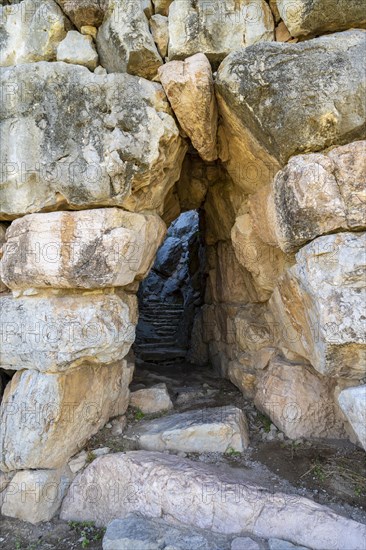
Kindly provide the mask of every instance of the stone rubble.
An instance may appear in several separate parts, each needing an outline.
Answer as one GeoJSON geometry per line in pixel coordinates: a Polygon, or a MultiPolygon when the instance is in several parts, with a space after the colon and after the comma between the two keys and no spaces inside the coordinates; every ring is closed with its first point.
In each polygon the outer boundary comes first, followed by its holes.
{"type": "Polygon", "coordinates": [[[167,411],[173,408],[173,405],[168,392],[166,384],[161,383],[146,389],[142,389],[132,392],[130,396],[130,406],[137,408],[145,414],[152,414],[167,411]]]}

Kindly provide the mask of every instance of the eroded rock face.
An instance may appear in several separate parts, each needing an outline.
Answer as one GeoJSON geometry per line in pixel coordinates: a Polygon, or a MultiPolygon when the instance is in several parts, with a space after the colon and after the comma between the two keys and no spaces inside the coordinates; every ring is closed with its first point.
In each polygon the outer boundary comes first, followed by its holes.
{"type": "Polygon", "coordinates": [[[37,63],[2,69],[1,75],[6,92],[2,97],[1,152],[3,188],[1,197],[2,215],[4,219],[47,209],[57,209],[67,206],[75,209],[101,205],[122,206],[129,210],[158,209],[169,190],[179,178],[181,165],[186,149],[172,116],[168,114],[169,107],[161,86],[126,74],[98,75],[91,73],[85,68],[62,63],[37,63]],[[14,91],[13,82],[18,85],[14,91]]]}
{"type": "Polygon", "coordinates": [[[56,470],[28,470],[17,472],[13,478],[4,495],[4,502],[2,506],[1,511],[4,516],[8,516],[35,524],[48,521],[53,517],[59,508],[64,497],[71,483],[73,476],[69,468],[65,466],[56,470]]]}
{"type": "Polygon", "coordinates": [[[14,221],[7,232],[7,239],[1,264],[1,271],[4,282],[12,289],[41,288],[81,288],[90,289],[110,287],[123,287],[143,278],[151,267],[157,250],[163,239],[165,232],[165,225],[158,216],[135,214],[116,208],[68,212],[57,212],[45,214],[33,214],[14,221]]]}
{"type": "Polygon", "coordinates": [[[365,226],[366,209],[364,199],[364,187],[366,179],[366,166],[365,161],[366,141],[357,141],[346,145],[334,148],[330,152],[296,156],[291,159],[284,169],[277,174],[271,186],[261,189],[250,198],[250,213],[253,224],[257,233],[263,241],[280,248],[285,252],[294,252],[307,242],[321,235],[342,230],[358,230],[365,226]]]}
{"type": "Polygon", "coordinates": [[[218,116],[211,67],[207,57],[200,53],[181,61],[172,61],[162,66],[159,70],[159,77],[175,114],[181,126],[192,142],[193,146],[197,149],[203,160],[212,161],[217,158],[216,136],[217,132],[217,120],[218,116]]]}
{"type": "Polygon", "coordinates": [[[0,6],[0,42],[1,46],[0,61],[0,66],[8,66],[23,63],[30,63],[40,61],[55,61],[57,48],[59,44],[65,37],[71,25],[54,0],[25,0],[16,4],[8,6],[0,6]]]}
{"type": "Polygon", "coordinates": [[[137,299],[120,291],[116,293],[82,293],[54,294],[49,291],[38,295],[15,298],[9,295],[2,295],[0,299],[1,309],[1,348],[0,355],[2,368],[14,370],[32,369],[42,372],[61,372],[81,364],[86,361],[97,364],[114,362],[126,356],[134,340],[135,332],[137,299]]]}
{"type": "Polygon", "coordinates": [[[106,11],[108,7],[109,0],[56,0],[64,12],[79,30],[83,26],[91,26],[98,27],[102,22],[106,11]]]}
{"type": "Polygon", "coordinates": [[[364,7],[358,0],[338,0],[336,3],[331,0],[276,0],[279,14],[294,37],[302,36],[317,35],[326,32],[338,31],[355,27],[357,28],[366,26],[366,19],[364,7]]]}
{"type": "Polygon", "coordinates": [[[138,448],[153,451],[198,452],[217,452],[224,453],[231,450],[242,452],[249,444],[249,436],[247,422],[244,414],[238,407],[217,407],[178,413],[157,419],[140,422],[137,426],[132,428],[127,436],[136,441],[138,448]]]}
{"type": "Polygon", "coordinates": [[[87,364],[66,373],[46,374],[32,370],[27,370],[16,373],[6,388],[0,411],[1,423],[0,446],[1,454],[0,469],[6,471],[20,469],[59,468],[84,445],[86,441],[106,423],[110,416],[124,413],[128,405],[129,393],[128,388],[134,370],[124,360],[107,366],[87,364]]]}
{"type": "Polygon", "coordinates": [[[363,550],[366,529],[364,525],[337,515],[329,509],[297,495],[275,494],[236,477],[231,473],[223,474],[213,467],[170,455],[140,451],[109,455],[95,460],[82,474],[78,475],[62,505],[61,518],[65,520],[95,521],[97,525],[105,525],[115,518],[126,517],[129,513],[140,512],[146,517],[160,517],[167,516],[181,523],[226,534],[239,534],[244,532],[265,538],[276,537],[319,550],[326,548],[332,550],[350,546],[356,550],[363,550]],[[132,489],[134,498],[116,498],[116,495],[131,494],[132,489]],[[92,495],[88,494],[87,487],[92,485],[95,489],[92,495]]]}
{"type": "Polygon", "coordinates": [[[308,359],[318,372],[325,375],[360,379],[366,375],[364,357],[366,343],[364,323],[365,281],[363,273],[365,258],[366,233],[339,233],[339,234],[320,237],[301,249],[296,255],[296,265],[288,270],[282,277],[269,302],[279,329],[279,340],[289,349],[308,359]]]}
{"type": "Polygon", "coordinates": [[[102,65],[110,72],[127,72],[134,75],[138,75],[148,79],[152,79],[157,76],[157,71],[163,62],[159,54],[149,29],[148,21],[145,15],[140,1],[134,2],[127,0],[113,0],[103,23],[98,31],[97,40],[97,46],[102,65]]]}
{"type": "Polygon", "coordinates": [[[264,0],[256,0],[249,2],[245,0],[226,0],[224,4],[218,0],[207,1],[203,0],[198,0],[194,2],[190,0],[180,0],[171,4],[169,12],[169,59],[183,59],[199,52],[204,53],[212,63],[217,64],[232,51],[239,49],[264,40],[273,40],[273,34],[274,24],[272,15],[269,7],[264,0]]]}
{"type": "Polygon", "coordinates": [[[337,414],[334,401],[332,383],[325,378],[315,374],[309,366],[290,363],[281,358],[277,357],[270,361],[269,365],[259,378],[257,385],[254,402],[259,409],[270,417],[273,423],[291,439],[316,437],[323,438],[345,438],[346,434],[341,420],[337,414]]]}
{"type": "Polygon", "coordinates": [[[216,82],[217,97],[227,139],[221,146],[220,157],[227,163],[231,175],[235,182],[250,192],[260,185],[271,181],[279,165],[284,165],[292,155],[321,150],[332,145],[341,144],[365,137],[365,105],[361,98],[364,94],[364,47],[365,33],[361,30],[353,30],[339,34],[329,35],[296,44],[262,43],[230,54],[223,62],[218,71],[216,82]],[[247,174],[251,165],[254,173],[251,179],[247,174]],[[339,97],[348,99],[339,105],[339,97]],[[324,73],[324,66],[330,70],[324,73]]]}
{"type": "Polygon", "coordinates": [[[361,444],[366,451],[366,385],[343,389],[338,397],[338,402],[343,412],[349,421],[361,444]]]}

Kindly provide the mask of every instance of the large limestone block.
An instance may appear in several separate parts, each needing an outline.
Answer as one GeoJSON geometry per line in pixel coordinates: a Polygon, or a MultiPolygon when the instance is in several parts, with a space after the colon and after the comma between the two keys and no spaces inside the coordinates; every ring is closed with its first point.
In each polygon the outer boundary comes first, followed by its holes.
{"type": "Polygon", "coordinates": [[[170,6],[173,1],[174,0],[153,0],[155,11],[156,14],[160,14],[164,16],[168,16],[170,6]]]}
{"type": "Polygon", "coordinates": [[[250,212],[253,224],[257,233],[263,241],[281,248],[284,252],[293,252],[309,241],[320,235],[343,230],[357,230],[365,226],[366,213],[365,198],[366,165],[365,161],[366,141],[357,141],[334,149],[327,153],[316,153],[292,157],[284,169],[277,174],[272,184],[259,190],[256,194],[250,197],[250,212]]]}
{"type": "Polygon", "coordinates": [[[163,384],[158,384],[150,388],[145,388],[132,392],[130,396],[130,406],[140,409],[145,414],[149,414],[166,411],[173,408],[173,405],[167,389],[166,384],[162,383],[163,384]]]}
{"type": "Polygon", "coordinates": [[[143,451],[112,454],[97,459],[75,479],[62,505],[61,516],[62,520],[94,521],[99,525],[106,525],[113,519],[127,517],[129,513],[138,513],[149,518],[169,517],[173,521],[223,534],[252,534],[265,538],[276,537],[317,550],[340,550],[346,548],[364,550],[366,526],[338,515],[331,510],[298,495],[271,492],[232,471],[223,473],[220,469],[207,464],[203,465],[177,456],[143,451]]]}
{"type": "Polygon", "coordinates": [[[57,4],[52,0],[25,0],[20,3],[8,6],[0,6],[0,41],[1,45],[0,58],[0,66],[5,66],[42,61],[56,61],[56,52],[58,44],[64,39],[70,26],[68,21],[57,4]]]}
{"type": "Polygon", "coordinates": [[[217,125],[218,115],[211,66],[206,56],[202,52],[188,58],[184,61],[172,61],[162,66],[159,70],[159,77],[174,112],[182,128],[191,140],[193,145],[204,161],[214,161],[217,157],[217,125]]]}
{"type": "Polygon", "coordinates": [[[73,212],[58,212],[28,215],[13,222],[7,232],[7,239],[1,264],[1,271],[4,282],[12,289],[41,288],[83,288],[88,289],[110,287],[123,287],[143,278],[151,267],[156,252],[163,239],[165,232],[165,225],[158,216],[135,214],[115,208],[73,212]]]}
{"type": "Polygon", "coordinates": [[[240,452],[249,446],[249,438],[247,422],[244,414],[239,408],[231,406],[201,409],[171,415],[152,420],[140,422],[136,427],[132,427],[127,436],[136,441],[138,448],[153,451],[200,452],[218,452],[223,453],[231,449],[240,452]]]}
{"type": "Polygon", "coordinates": [[[162,58],[166,57],[168,50],[169,35],[168,24],[168,18],[159,14],[157,14],[152,16],[149,22],[151,32],[155,43],[162,58]]]}
{"type": "Polygon", "coordinates": [[[82,448],[86,441],[106,423],[110,416],[114,416],[117,403],[121,411],[127,408],[129,395],[128,390],[132,369],[124,360],[107,366],[86,364],[67,373],[46,374],[31,370],[26,370],[16,373],[6,388],[0,411],[1,424],[0,443],[1,458],[0,469],[6,471],[18,469],[57,468],[66,463],[69,458],[82,448]],[[121,395],[125,402],[122,408],[121,395]]]}
{"type": "Polygon", "coordinates": [[[179,178],[181,166],[186,149],[173,117],[168,113],[169,106],[161,85],[125,74],[97,75],[85,68],[63,63],[37,63],[2,69],[1,74],[4,92],[1,105],[2,121],[0,128],[1,143],[2,181],[1,203],[3,220],[43,210],[73,208],[77,209],[100,205],[122,206],[129,210],[139,211],[160,208],[169,190],[179,178]]]}
{"type": "Polygon", "coordinates": [[[57,61],[60,61],[73,64],[78,64],[86,67],[91,70],[94,70],[98,64],[98,56],[91,36],[82,34],[76,31],[69,31],[65,39],[58,45],[57,52],[57,61]]]}
{"type": "Polygon", "coordinates": [[[107,9],[109,0],[56,0],[62,9],[75,25],[79,29],[84,26],[91,26],[98,27],[102,23],[106,9],[107,9]]]}
{"type": "Polygon", "coordinates": [[[268,4],[263,0],[224,0],[212,0],[208,2],[204,0],[180,0],[171,4],[169,12],[169,59],[183,59],[199,52],[204,53],[210,61],[217,65],[226,56],[232,51],[239,49],[264,40],[273,40],[274,21],[268,4]]]}
{"type": "Polygon", "coordinates": [[[68,467],[65,466],[56,470],[28,470],[17,472],[6,490],[4,497],[4,502],[1,509],[3,515],[18,519],[35,524],[42,522],[50,521],[57,512],[66,493],[73,479],[73,475],[68,467]]]}
{"type": "Polygon", "coordinates": [[[307,366],[287,362],[280,357],[276,357],[270,361],[268,368],[262,372],[257,382],[255,398],[254,402],[257,408],[269,416],[273,423],[291,439],[304,438],[345,438],[346,434],[341,420],[336,411],[331,383],[324,377],[319,376],[307,366]]]}
{"type": "MultiPolygon", "coordinates": [[[[265,301],[269,299],[276,285],[279,278],[286,269],[294,264],[294,258],[285,254],[277,248],[268,245],[259,238],[254,229],[254,225],[251,217],[248,213],[237,217],[231,231],[231,240],[236,257],[240,264],[244,267],[251,273],[258,297],[259,301],[265,301]]],[[[258,219],[258,225],[261,223],[258,219]]]]}
{"type": "Polygon", "coordinates": [[[337,376],[360,379],[365,376],[366,370],[365,358],[366,340],[364,325],[364,310],[366,288],[364,274],[366,233],[338,233],[340,234],[319,237],[303,248],[296,254],[296,265],[288,270],[281,278],[278,285],[269,302],[277,326],[279,341],[289,349],[308,359],[315,369],[323,375],[337,376]]]}
{"type": "Polygon", "coordinates": [[[134,75],[138,75],[148,79],[152,79],[157,76],[157,70],[163,63],[149,29],[148,20],[145,15],[140,1],[132,2],[128,0],[114,0],[110,4],[109,9],[103,23],[99,29],[97,37],[97,47],[101,62],[108,72],[127,72],[134,75]]]}
{"type": "Polygon", "coordinates": [[[210,245],[214,244],[218,241],[230,240],[231,234],[231,230],[235,222],[236,215],[238,214],[243,200],[243,192],[231,179],[228,175],[222,175],[215,184],[209,187],[204,205],[204,209],[206,218],[206,231],[205,236],[206,244],[210,245]]]}
{"type": "Polygon", "coordinates": [[[366,451],[366,385],[343,389],[338,397],[338,402],[343,412],[349,421],[361,444],[366,451]]]}
{"type": "Polygon", "coordinates": [[[338,0],[335,2],[331,0],[276,0],[278,10],[280,15],[293,37],[303,36],[318,35],[327,32],[331,32],[338,31],[355,27],[358,28],[366,26],[366,16],[363,2],[358,0],[338,0]]]}
{"type": "Polygon", "coordinates": [[[104,294],[100,292],[57,294],[48,292],[38,295],[15,298],[9,295],[0,295],[1,330],[0,364],[2,368],[14,370],[32,369],[42,372],[61,372],[77,366],[86,361],[97,364],[108,363],[122,359],[129,351],[135,337],[136,311],[137,307],[136,298],[121,292],[104,294]]]}
{"type": "Polygon", "coordinates": [[[366,107],[363,98],[365,91],[364,86],[365,58],[364,54],[365,32],[360,29],[317,38],[296,44],[268,42],[255,45],[232,53],[221,63],[216,80],[216,91],[220,113],[223,119],[222,142],[220,156],[228,165],[229,172],[235,182],[251,193],[260,185],[271,182],[279,166],[283,166],[293,155],[322,150],[332,145],[342,144],[365,137],[365,119],[366,107]]]}

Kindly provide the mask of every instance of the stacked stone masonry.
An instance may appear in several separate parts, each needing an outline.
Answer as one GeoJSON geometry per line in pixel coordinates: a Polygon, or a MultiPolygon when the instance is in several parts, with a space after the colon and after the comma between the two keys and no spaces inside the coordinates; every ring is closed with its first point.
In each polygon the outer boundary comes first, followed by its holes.
{"type": "MultiPolygon", "coordinates": [[[[195,318],[190,359],[198,365],[210,361],[222,376],[229,379],[290,438],[344,438],[366,449],[365,356],[365,149],[365,14],[357,0],[342,2],[299,0],[256,1],[182,0],[146,2],[87,0],[1,2],[0,13],[1,263],[1,368],[13,377],[6,386],[0,381],[1,400],[0,471],[5,474],[71,481],[73,476],[64,465],[110,418],[123,414],[127,408],[134,363],[129,354],[138,318],[136,293],[142,280],[148,275],[168,227],[180,212],[198,208],[204,221],[207,264],[205,303],[195,318]],[[24,408],[39,411],[38,420],[24,421],[24,408]]],[[[3,514],[22,516],[17,506],[3,505],[3,514]]],[[[50,519],[59,506],[32,519],[50,519]]],[[[264,519],[256,522],[255,531],[265,532],[264,519]]],[[[138,471],[141,459],[130,459],[138,471]]],[[[69,517],[67,502],[62,515],[69,517]]]]}

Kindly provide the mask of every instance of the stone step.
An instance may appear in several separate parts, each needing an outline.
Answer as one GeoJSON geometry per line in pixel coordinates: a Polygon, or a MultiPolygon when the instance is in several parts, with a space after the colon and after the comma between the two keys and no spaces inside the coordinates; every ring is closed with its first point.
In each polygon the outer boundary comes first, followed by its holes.
{"type": "Polygon", "coordinates": [[[62,505],[60,517],[65,521],[93,521],[99,526],[106,526],[115,518],[123,518],[132,513],[152,518],[158,516],[168,518],[176,524],[194,528],[205,528],[210,532],[235,536],[252,535],[266,539],[276,538],[309,548],[335,550],[344,549],[363,550],[366,536],[366,525],[339,515],[331,509],[299,495],[296,491],[284,493],[273,491],[273,485],[261,485],[253,479],[253,472],[240,471],[229,467],[225,469],[164,453],[143,451],[132,451],[110,454],[93,461],[72,483],[62,505]],[[89,488],[98,488],[98,498],[91,498],[89,488]]]}
{"type": "Polygon", "coordinates": [[[149,349],[141,350],[139,357],[141,360],[154,362],[159,361],[167,361],[176,359],[185,358],[186,354],[187,354],[187,350],[182,348],[175,348],[173,347],[169,348],[161,348],[149,349]]]}
{"type": "Polygon", "coordinates": [[[219,452],[224,453],[229,450],[240,452],[249,446],[249,437],[247,421],[242,410],[234,406],[227,406],[194,410],[175,414],[151,420],[143,421],[133,426],[126,432],[125,437],[135,442],[138,448],[151,451],[198,452],[219,452]]]}

